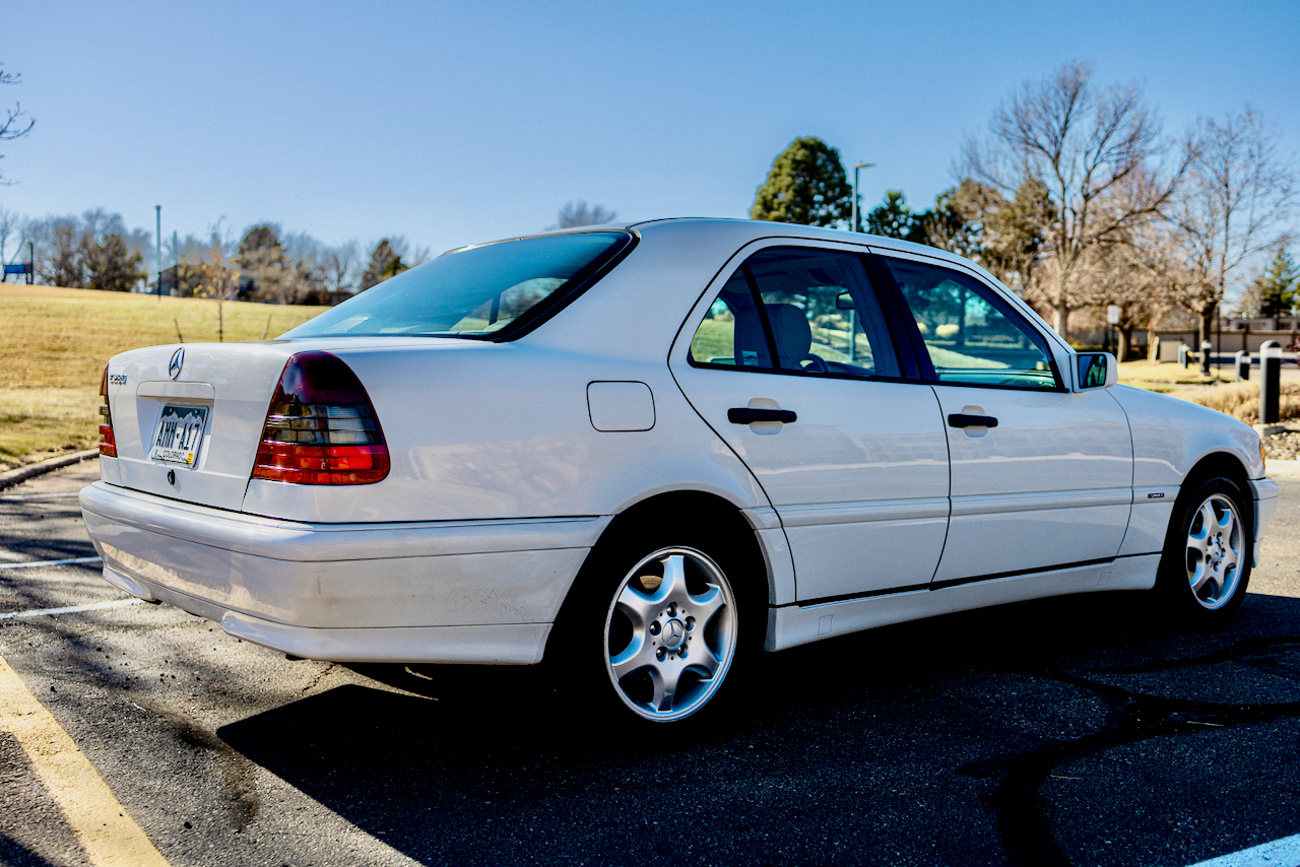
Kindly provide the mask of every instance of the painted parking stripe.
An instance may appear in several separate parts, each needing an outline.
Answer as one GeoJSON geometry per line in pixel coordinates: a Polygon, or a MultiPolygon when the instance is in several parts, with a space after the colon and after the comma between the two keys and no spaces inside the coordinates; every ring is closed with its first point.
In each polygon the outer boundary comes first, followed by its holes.
{"type": "Polygon", "coordinates": [[[1195,864],[1190,867],[1297,867],[1300,863],[1300,835],[1295,835],[1195,864]]]}
{"type": "Polygon", "coordinates": [[[0,613],[0,620],[51,615],[58,615],[108,609],[143,603],[144,599],[134,598],[109,601],[56,608],[38,609],[16,612],[0,613]]]}
{"type": "Polygon", "coordinates": [[[9,570],[64,565],[73,565],[97,563],[102,562],[102,557],[88,557],[46,561],[37,561],[0,564],[0,570],[9,570]]]}
{"type": "Polygon", "coordinates": [[[18,494],[14,495],[0,495],[0,503],[13,502],[21,502],[45,500],[60,499],[70,499],[80,497],[80,492],[62,492],[60,493],[18,494]]]}
{"type": "Polygon", "coordinates": [[[131,818],[86,757],[48,711],[34,697],[5,661],[0,657],[0,694],[5,698],[0,704],[0,729],[12,734],[26,753],[40,782],[62,811],[92,864],[103,867],[167,867],[167,863],[136,822],[131,818]]]}

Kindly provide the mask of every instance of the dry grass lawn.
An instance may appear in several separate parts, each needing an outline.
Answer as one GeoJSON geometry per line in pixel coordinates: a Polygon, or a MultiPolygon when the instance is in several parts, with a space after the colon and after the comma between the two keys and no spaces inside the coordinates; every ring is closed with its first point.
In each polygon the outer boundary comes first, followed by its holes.
{"type": "MultiPolygon", "coordinates": [[[[1195,389],[1182,389],[1169,392],[1173,396],[1223,412],[1249,424],[1259,423],[1260,382],[1256,379],[1244,382],[1225,384],[1211,388],[1195,389]]],[[[1280,385],[1279,414],[1282,421],[1300,418],[1300,380],[1283,380],[1280,385]]]]}
{"type": "MultiPolygon", "coordinates": [[[[1229,414],[1249,424],[1259,423],[1259,368],[1252,370],[1252,380],[1240,383],[1235,382],[1235,371],[1227,365],[1213,371],[1210,377],[1200,377],[1198,366],[1194,364],[1186,369],[1175,363],[1153,363],[1147,360],[1124,362],[1120,367],[1120,381],[1125,384],[1161,392],[1229,414]],[[1195,385],[1212,387],[1187,388],[1195,385]]],[[[1279,406],[1281,420],[1300,418],[1300,381],[1282,379],[1279,406]]]]}
{"type": "MultiPolygon", "coordinates": [[[[217,301],[153,296],[0,283],[0,471],[63,451],[93,447],[98,441],[98,389],[105,363],[112,355],[130,348],[178,342],[177,328],[186,342],[217,341],[219,326],[217,301]]],[[[315,315],[325,308],[226,302],[222,307],[224,341],[272,338],[315,315]]]]}

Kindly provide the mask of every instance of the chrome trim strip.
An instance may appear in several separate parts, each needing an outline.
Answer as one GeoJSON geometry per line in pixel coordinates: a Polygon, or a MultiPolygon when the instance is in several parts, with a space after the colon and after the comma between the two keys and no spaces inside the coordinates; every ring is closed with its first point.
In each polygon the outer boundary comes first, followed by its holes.
{"type": "Polygon", "coordinates": [[[1133,501],[1133,492],[1131,488],[1033,493],[1007,494],[988,496],[961,496],[952,498],[952,517],[1095,507],[1108,506],[1131,505],[1133,501]]]}

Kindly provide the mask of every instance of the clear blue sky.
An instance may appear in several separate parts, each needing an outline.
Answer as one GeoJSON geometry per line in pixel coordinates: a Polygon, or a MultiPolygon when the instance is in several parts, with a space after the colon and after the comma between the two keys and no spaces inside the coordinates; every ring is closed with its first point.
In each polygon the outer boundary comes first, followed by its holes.
{"type": "Polygon", "coordinates": [[[399,234],[436,250],[542,229],[568,199],[587,199],[630,219],[680,215],[745,216],[775,155],[796,137],[815,134],[840,149],[846,163],[876,162],[862,177],[868,204],[899,187],[920,207],[953,182],[950,168],[964,136],[985,131],[991,111],[1023,80],[1045,76],[1070,59],[1090,60],[1100,84],[1140,80],[1174,133],[1202,115],[1221,116],[1251,103],[1276,128],[1285,153],[1300,151],[1300,2],[875,3],[867,2],[568,2],[361,3],[351,2],[26,2],[0,6],[0,63],[24,77],[21,86],[0,88],[0,107],[20,101],[38,122],[30,137],[0,145],[0,169],[14,185],[0,188],[0,205],[33,217],[102,207],[153,232],[155,203],[163,206],[163,232],[205,234],[216,222],[236,231],[263,220],[331,242],[399,234]]]}

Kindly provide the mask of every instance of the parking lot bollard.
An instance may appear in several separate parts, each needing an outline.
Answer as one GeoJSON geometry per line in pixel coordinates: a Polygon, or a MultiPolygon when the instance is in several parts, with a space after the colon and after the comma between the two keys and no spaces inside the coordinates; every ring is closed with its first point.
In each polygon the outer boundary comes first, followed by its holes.
{"type": "Polygon", "coordinates": [[[1235,363],[1236,381],[1248,381],[1250,376],[1251,364],[1251,358],[1249,353],[1245,351],[1238,351],[1235,355],[1235,363]]]}
{"type": "Polygon", "coordinates": [[[1265,341],[1260,350],[1261,376],[1260,409],[1260,424],[1277,424],[1280,416],[1280,400],[1281,345],[1276,341],[1265,341]]]}
{"type": "Polygon", "coordinates": [[[1190,350],[1186,343],[1184,343],[1179,345],[1178,358],[1178,362],[1185,371],[1189,366],[1189,360],[1190,350]]]}
{"type": "Polygon", "coordinates": [[[1200,375],[1208,377],[1210,374],[1211,351],[1212,345],[1207,339],[1200,344],[1200,375]]]}

